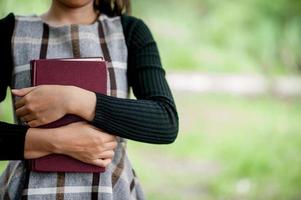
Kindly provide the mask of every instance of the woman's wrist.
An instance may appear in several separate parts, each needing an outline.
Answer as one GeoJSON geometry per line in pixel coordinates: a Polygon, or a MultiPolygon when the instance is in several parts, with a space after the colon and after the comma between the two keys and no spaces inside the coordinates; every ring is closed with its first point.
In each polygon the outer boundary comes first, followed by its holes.
{"type": "Polygon", "coordinates": [[[29,128],[27,131],[25,139],[24,152],[24,157],[25,159],[29,159],[38,158],[50,154],[58,152],[57,141],[56,143],[57,137],[56,129],[49,129],[33,128],[29,128]]]}
{"type": "Polygon", "coordinates": [[[69,114],[72,114],[77,115],[88,121],[92,121],[94,119],[95,115],[96,100],[96,96],[95,93],[81,88],[73,86],[70,86],[70,102],[67,109],[69,114]]]}

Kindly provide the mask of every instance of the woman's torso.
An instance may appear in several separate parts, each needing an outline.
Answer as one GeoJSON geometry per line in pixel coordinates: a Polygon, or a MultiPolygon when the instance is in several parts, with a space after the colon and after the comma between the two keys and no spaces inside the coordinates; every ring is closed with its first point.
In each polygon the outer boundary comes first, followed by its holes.
{"type": "MultiPolygon", "coordinates": [[[[86,57],[109,57],[111,63],[107,71],[107,83],[108,87],[107,94],[121,98],[128,98],[127,65],[127,50],[120,17],[109,18],[105,15],[100,15],[97,21],[89,25],[68,25],[56,27],[45,24],[38,16],[26,17],[17,17],[15,27],[14,34],[12,38],[12,50],[14,65],[12,84],[13,88],[22,88],[31,86],[30,60],[42,58],[63,58],[86,57]]],[[[112,163],[106,169],[105,173],[98,174],[86,173],[40,173],[30,172],[24,168],[24,161],[12,161],[2,176],[0,182],[4,187],[0,194],[7,195],[14,199],[19,198],[21,193],[24,199],[117,199],[143,199],[143,195],[137,179],[126,154],[126,141],[120,137],[112,163]]],[[[21,123],[16,117],[15,119],[17,123],[21,123]]]]}

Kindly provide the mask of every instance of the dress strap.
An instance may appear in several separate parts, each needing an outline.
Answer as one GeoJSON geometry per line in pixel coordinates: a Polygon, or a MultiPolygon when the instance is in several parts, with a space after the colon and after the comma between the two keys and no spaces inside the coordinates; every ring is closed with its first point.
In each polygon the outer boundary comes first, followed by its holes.
{"type": "Polygon", "coordinates": [[[117,91],[116,78],[113,66],[112,65],[112,61],[109,50],[107,44],[103,28],[103,24],[102,24],[101,20],[99,20],[98,27],[98,31],[100,44],[103,54],[104,58],[107,62],[108,67],[108,71],[110,80],[110,87],[111,85],[110,92],[111,92],[110,96],[112,96],[116,97],[117,95],[117,91]]]}
{"type": "Polygon", "coordinates": [[[49,26],[47,24],[43,23],[43,32],[41,46],[40,50],[40,54],[39,58],[42,59],[46,59],[47,55],[48,46],[49,38],[49,26]]]}

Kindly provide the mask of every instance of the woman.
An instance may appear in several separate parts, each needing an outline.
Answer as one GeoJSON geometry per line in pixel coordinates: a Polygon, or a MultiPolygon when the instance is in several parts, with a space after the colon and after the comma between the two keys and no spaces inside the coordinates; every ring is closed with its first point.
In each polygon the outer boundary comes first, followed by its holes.
{"type": "Polygon", "coordinates": [[[7,87],[15,88],[12,92],[14,96],[15,116],[18,121],[18,126],[0,122],[0,159],[20,160],[39,157],[53,153],[66,154],[82,161],[107,168],[104,173],[40,173],[29,171],[24,165],[24,161],[11,161],[0,179],[0,199],[144,199],[142,192],[125,150],[126,139],[148,143],[167,144],[175,140],[178,130],[178,118],[176,108],[172,96],[165,78],[165,73],[161,65],[157,47],[147,26],[139,19],[123,14],[129,11],[129,2],[125,0],[102,0],[98,1],[88,0],[53,0],[48,12],[40,16],[22,17],[16,17],[12,14],[1,20],[0,25],[1,32],[0,63],[0,96],[2,101],[5,97],[5,92],[7,87]],[[103,56],[109,63],[109,91],[107,95],[92,92],[71,86],[57,86],[57,85],[30,87],[30,81],[29,60],[42,58],[94,57],[103,56]],[[52,122],[60,118],[66,114],[76,114],[87,120],[87,123],[76,123],[53,129],[39,129],[38,126],[52,122]],[[128,93],[130,86],[137,100],[128,99],[128,93]],[[20,125],[24,121],[28,125],[20,125]]]}

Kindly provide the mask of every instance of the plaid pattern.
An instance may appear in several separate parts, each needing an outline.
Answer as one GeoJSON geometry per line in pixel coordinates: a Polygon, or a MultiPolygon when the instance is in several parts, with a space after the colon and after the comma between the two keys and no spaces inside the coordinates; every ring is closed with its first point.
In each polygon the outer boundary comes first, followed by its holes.
{"type": "MultiPolygon", "coordinates": [[[[113,96],[124,98],[128,98],[127,72],[127,49],[120,19],[120,17],[109,18],[105,15],[100,15],[99,19],[94,23],[90,25],[70,25],[55,27],[45,24],[38,16],[26,17],[17,17],[12,42],[14,63],[13,82],[13,87],[18,88],[29,87],[31,82],[29,61],[33,59],[42,58],[49,58],[96,57],[103,56],[109,63],[107,74],[108,78],[108,87],[107,94],[113,96]]],[[[118,143],[112,163],[106,169],[105,173],[40,173],[32,172],[27,170],[23,161],[11,161],[0,179],[0,198],[9,199],[26,199],[30,200],[41,199],[55,199],[59,200],[64,199],[98,199],[107,200],[120,199],[124,200],[131,199],[144,199],[143,193],[131,165],[126,153],[126,140],[122,138],[118,138],[118,143]]],[[[22,122],[15,118],[18,123],[22,122]]]]}

